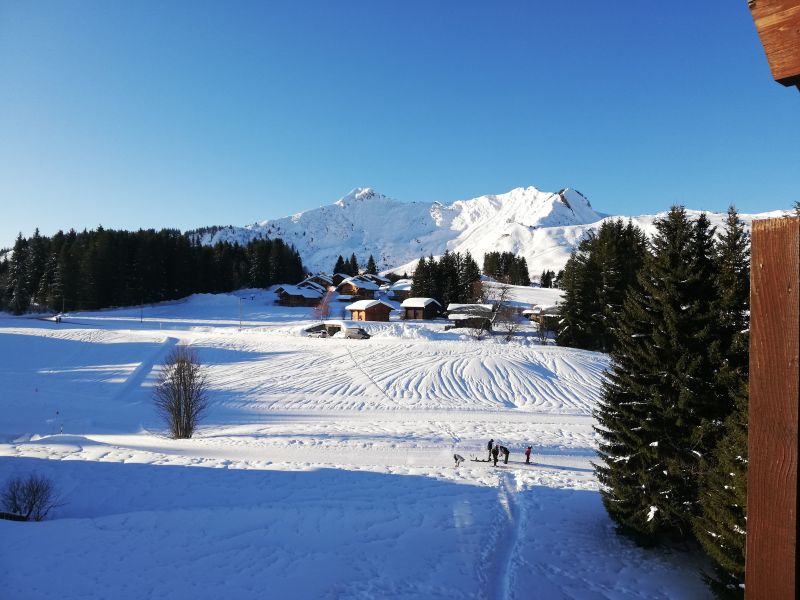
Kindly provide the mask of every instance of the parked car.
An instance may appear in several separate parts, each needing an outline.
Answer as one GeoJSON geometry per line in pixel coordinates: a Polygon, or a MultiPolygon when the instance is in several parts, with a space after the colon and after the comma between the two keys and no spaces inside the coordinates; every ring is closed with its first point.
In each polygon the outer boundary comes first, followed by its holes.
{"type": "Polygon", "coordinates": [[[327,338],[329,334],[328,335],[327,327],[323,324],[319,324],[313,326],[306,329],[305,332],[308,337],[323,338],[327,338]]]}
{"type": "Polygon", "coordinates": [[[369,339],[370,335],[362,328],[358,327],[345,328],[345,338],[354,339],[369,339]]]}

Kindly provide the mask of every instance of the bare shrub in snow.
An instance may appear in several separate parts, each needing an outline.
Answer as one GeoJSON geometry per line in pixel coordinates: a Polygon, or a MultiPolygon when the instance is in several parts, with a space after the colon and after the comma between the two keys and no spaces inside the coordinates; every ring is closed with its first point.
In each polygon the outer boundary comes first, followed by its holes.
{"type": "Polygon", "coordinates": [[[201,418],[208,408],[208,382],[205,372],[194,351],[184,346],[178,346],[171,352],[159,373],[154,392],[155,405],[158,412],[164,419],[168,426],[172,437],[176,439],[186,439],[191,438],[201,418]]]}
{"type": "Polygon", "coordinates": [[[334,293],[331,291],[327,291],[323,297],[321,298],[319,303],[313,310],[313,314],[315,318],[322,321],[331,317],[332,301],[334,293]]]}
{"type": "Polygon", "coordinates": [[[17,520],[27,520],[42,521],[53,509],[59,505],[59,500],[52,481],[43,475],[31,474],[27,478],[15,477],[8,481],[0,497],[4,511],[12,514],[5,517],[17,520]],[[21,519],[14,519],[15,516],[22,517],[21,519]]]}
{"type": "Polygon", "coordinates": [[[537,337],[539,342],[543,344],[547,343],[549,331],[546,327],[544,323],[541,322],[537,324],[537,337]]]}

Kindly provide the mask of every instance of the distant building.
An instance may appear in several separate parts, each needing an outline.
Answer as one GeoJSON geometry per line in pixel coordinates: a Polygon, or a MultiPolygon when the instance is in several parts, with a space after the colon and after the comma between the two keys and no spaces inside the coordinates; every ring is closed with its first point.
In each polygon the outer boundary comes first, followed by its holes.
{"type": "Polygon", "coordinates": [[[343,282],[341,281],[343,281],[350,278],[350,276],[346,274],[338,273],[334,273],[331,278],[332,280],[332,285],[337,286],[343,282]]]}
{"type": "Polygon", "coordinates": [[[389,297],[395,300],[405,300],[411,297],[412,279],[400,279],[386,288],[386,291],[389,297]]]}
{"type": "Polygon", "coordinates": [[[557,305],[535,305],[530,309],[522,310],[522,315],[527,318],[532,322],[536,322],[545,329],[549,331],[557,331],[560,319],[560,312],[557,305]]]}
{"type": "Polygon", "coordinates": [[[303,287],[285,284],[276,288],[275,292],[278,298],[278,304],[285,306],[297,306],[310,307],[317,306],[324,295],[324,291],[310,287],[303,287]]]}
{"type": "Polygon", "coordinates": [[[353,296],[363,299],[370,299],[374,298],[375,294],[379,289],[379,285],[373,281],[359,277],[351,277],[344,280],[337,286],[337,290],[340,294],[353,296]]]}
{"type": "Polygon", "coordinates": [[[318,274],[311,275],[298,285],[301,285],[305,283],[314,283],[320,286],[324,289],[327,290],[330,286],[334,285],[333,280],[331,276],[325,273],[316,273],[318,274]]]}
{"type": "Polygon", "coordinates": [[[407,298],[400,304],[404,311],[403,320],[418,320],[422,319],[427,320],[434,319],[438,314],[441,309],[439,302],[432,298],[407,298]]]}
{"type": "Polygon", "coordinates": [[[387,303],[380,300],[361,300],[345,307],[345,310],[351,311],[351,320],[358,321],[390,321],[389,316],[394,307],[387,303]]]}
{"type": "Polygon", "coordinates": [[[493,317],[493,306],[489,304],[449,304],[447,308],[448,319],[452,322],[448,328],[469,328],[490,331],[493,317]]]}

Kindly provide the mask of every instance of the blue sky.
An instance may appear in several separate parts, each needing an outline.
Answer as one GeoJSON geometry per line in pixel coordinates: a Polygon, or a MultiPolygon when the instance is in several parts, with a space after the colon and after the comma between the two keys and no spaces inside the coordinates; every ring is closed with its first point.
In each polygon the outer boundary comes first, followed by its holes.
{"type": "Polygon", "coordinates": [[[734,202],[744,213],[786,208],[800,197],[797,187],[800,159],[800,93],[773,83],[745,1],[638,0],[549,2],[524,1],[204,2],[30,2],[0,1],[0,245],[10,245],[17,232],[92,227],[179,227],[250,223],[328,204],[358,185],[407,201],[449,201],[531,185],[548,191],[573,186],[588,196],[597,210],[616,215],[661,211],[673,203],[719,211],[734,202]]]}

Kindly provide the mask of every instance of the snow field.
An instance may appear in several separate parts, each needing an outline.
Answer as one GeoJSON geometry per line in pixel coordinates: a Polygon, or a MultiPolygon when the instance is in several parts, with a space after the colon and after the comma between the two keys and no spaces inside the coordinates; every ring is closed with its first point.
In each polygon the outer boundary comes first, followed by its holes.
{"type": "Polygon", "coordinates": [[[0,589],[11,598],[548,598],[707,598],[694,557],[640,549],[616,535],[601,503],[591,465],[595,446],[592,413],[607,360],[604,355],[535,344],[460,339],[429,325],[369,324],[376,336],[369,340],[315,339],[298,336],[309,311],[270,306],[268,295],[244,292],[243,331],[238,331],[238,296],[199,296],[168,305],[139,309],[68,315],[60,326],[43,321],[0,317],[0,480],[35,471],[53,477],[63,501],[50,521],[31,523],[0,522],[0,589]],[[175,344],[190,344],[209,368],[213,408],[193,440],[168,440],[152,409],[150,392],[154,369],[175,344]],[[469,458],[484,458],[489,437],[511,448],[511,463],[496,467],[469,458]],[[524,466],[523,447],[532,443],[534,464],[524,466]],[[454,451],[468,458],[458,470],[452,465],[454,451]],[[391,335],[400,328],[417,331],[412,337],[391,335]]]}

